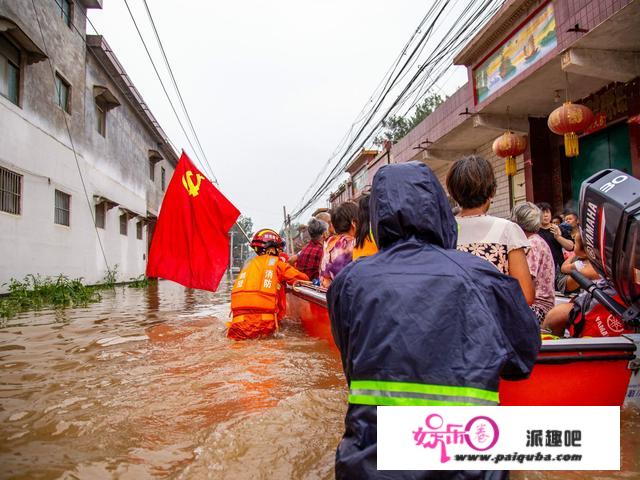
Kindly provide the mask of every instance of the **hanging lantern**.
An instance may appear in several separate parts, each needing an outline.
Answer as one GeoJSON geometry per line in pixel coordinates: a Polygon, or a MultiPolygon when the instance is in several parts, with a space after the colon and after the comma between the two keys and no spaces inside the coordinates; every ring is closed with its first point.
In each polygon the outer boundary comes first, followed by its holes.
{"type": "Polygon", "coordinates": [[[594,113],[586,106],[569,102],[565,102],[562,106],[557,108],[549,115],[548,122],[548,126],[552,132],[560,135],[564,135],[565,153],[566,157],[576,157],[579,153],[579,143],[577,133],[585,130],[594,122],[594,113]]]}
{"type": "Polygon", "coordinates": [[[506,159],[505,168],[507,176],[514,176],[517,172],[516,157],[525,151],[527,144],[526,137],[507,131],[493,142],[492,150],[498,156],[506,159]]]}

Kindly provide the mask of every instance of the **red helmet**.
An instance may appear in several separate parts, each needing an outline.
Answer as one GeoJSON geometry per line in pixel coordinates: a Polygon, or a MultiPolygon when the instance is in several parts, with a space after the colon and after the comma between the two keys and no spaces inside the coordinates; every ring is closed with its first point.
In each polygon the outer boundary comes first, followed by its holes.
{"type": "Polygon", "coordinates": [[[250,244],[251,247],[257,250],[259,249],[264,250],[270,248],[284,249],[285,243],[277,232],[271,229],[263,229],[256,232],[250,244]]]}

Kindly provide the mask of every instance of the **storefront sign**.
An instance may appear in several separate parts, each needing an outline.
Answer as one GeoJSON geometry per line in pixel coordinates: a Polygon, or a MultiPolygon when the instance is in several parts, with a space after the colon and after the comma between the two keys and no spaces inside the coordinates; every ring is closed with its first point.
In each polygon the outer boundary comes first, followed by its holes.
{"type": "Polygon", "coordinates": [[[607,124],[629,116],[629,123],[633,123],[632,118],[637,115],[640,110],[640,80],[637,78],[627,83],[613,83],[584,99],[577,102],[588,107],[594,112],[596,119],[593,125],[584,133],[592,133],[605,127],[607,124]]]}
{"type": "Polygon", "coordinates": [[[552,3],[548,3],[508,37],[506,41],[494,51],[473,70],[476,103],[481,102],[553,50],[557,43],[554,12],[552,3]]]}

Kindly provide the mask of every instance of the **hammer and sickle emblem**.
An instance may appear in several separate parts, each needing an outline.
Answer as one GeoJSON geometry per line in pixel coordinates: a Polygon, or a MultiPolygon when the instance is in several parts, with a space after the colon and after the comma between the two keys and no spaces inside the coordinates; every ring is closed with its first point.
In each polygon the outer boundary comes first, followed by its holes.
{"type": "Polygon", "coordinates": [[[204,177],[200,174],[196,174],[196,181],[195,185],[192,178],[194,173],[190,170],[185,173],[182,178],[182,182],[184,187],[187,191],[190,196],[196,197],[199,193],[201,182],[204,177]]]}

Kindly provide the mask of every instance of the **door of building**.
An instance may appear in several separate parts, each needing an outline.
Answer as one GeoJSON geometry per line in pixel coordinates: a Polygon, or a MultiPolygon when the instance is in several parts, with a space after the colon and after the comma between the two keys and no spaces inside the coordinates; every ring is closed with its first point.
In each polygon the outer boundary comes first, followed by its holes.
{"type": "Polygon", "coordinates": [[[571,160],[571,173],[572,195],[573,200],[579,203],[580,188],[583,181],[595,173],[603,169],[614,168],[629,173],[632,167],[628,127],[627,123],[622,123],[587,136],[580,139],[580,155],[571,160]]]}

